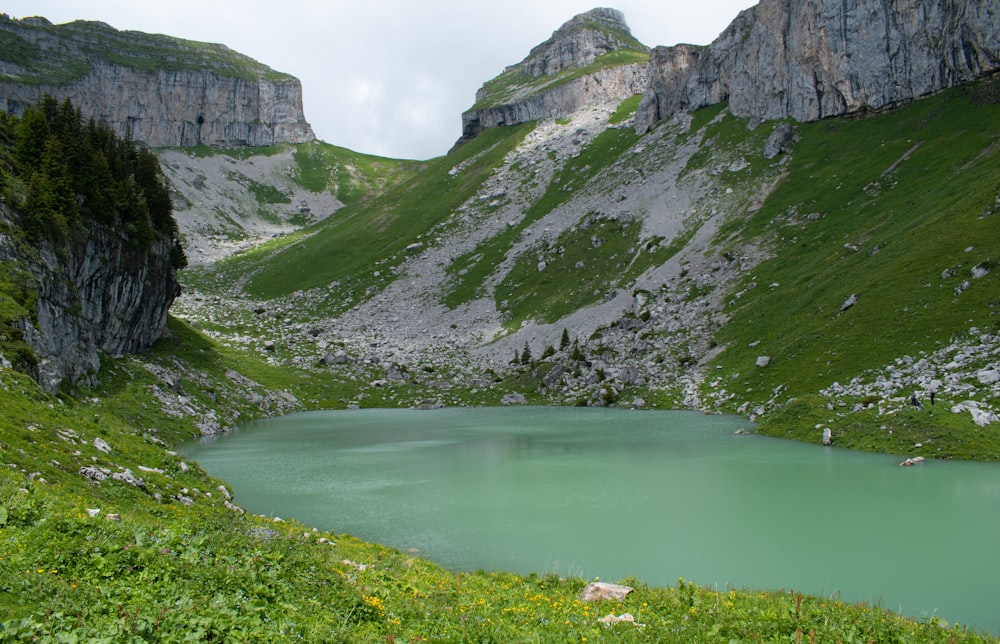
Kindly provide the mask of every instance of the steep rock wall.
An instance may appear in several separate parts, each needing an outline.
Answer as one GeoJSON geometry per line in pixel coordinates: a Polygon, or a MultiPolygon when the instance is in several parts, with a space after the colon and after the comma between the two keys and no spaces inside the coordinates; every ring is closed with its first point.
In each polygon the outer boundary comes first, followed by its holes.
{"type": "Polygon", "coordinates": [[[516,124],[537,119],[567,116],[587,105],[618,101],[643,92],[648,83],[646,65],[633,63],[611,64],[588,73],[577,71],[599,62],[600,57],[623,49],[643,56],[648,49],[633,37],[622,12],[607,8],[597,8],[572,18],[555,31],[549,39],[534,48],[524,60],[507,68],[501,76],[485,84],[476,94],[476,106],[462,114],[462,136],[459,143],[474,137],[484,129],[516,124]]]}
{"type": "Polygon", "coordinates": [[[315,137],[303,112],[300,80],[274,71],[221,45],[203,45],[156,35],[120,32],[100,23],[74,23],[54,26],[41,19],[0,20],[0,35],[10,46],[8,55],[0,52],[0,108],[19,116],[28,105],[38,103],[44,94],[71,99],[84,116],[106,121],[119,136],[128,134],[152,147],[207,145],[223,147],[254,146],[312,141],[315,137]],[[17,47],[27,52],[26,57],[14,55],[17,47]]]}
{"type": "Polygon", "coordinates": [[[576,16],[556,30],[549,39],[533,48],[526,59],[518,65],[527,76],[536,77],[556,74],[565,69],[578,68],[591,64],[600,56],[611,51],[628,48],[638,44],[632,36],[622,11],[608,8],[598,8],[576,16]]]}
{"type": "Polygon", "coordinates": [[[776,119],[788,116],[804,122],[870,108],[878,109],[904,103],[1000,69],[1000,15],[995,0],[765,0],[741,13],[713,43],[705,48],[686,45],[653,48],[649,66],[650,82],[637,113],[636,127],[641,133],[675,113],[729,100],[729,110],[737,116],[776,119]]]}
{"type": "MultiPolygon", "coordinates": [[[[22,319],[19,323],[26,343],[33,348],[39,359],[33,375],[44,391],[56,392],[64,381],[88,383],[99,368],[101,353],[116,356],[146,350],[163,334],[170,305],[180,293],[175,270],[170,263],[171,241],[160,235],[147,250],[139,250],[110,228],[92,222],[84,239],[58,250],[47,242],[29,247],[0,232],[0,262],[14,261],[29,276],[30,287],[35,293],[35,320],[22,319]]],[[[8,211],[0,214],[0,218],[12,222],[12,214],[8,211]]]]}
{"type": "Polygon", "coordinates": [[[587,105],[603,103],[615,100],[619,101],[643,92],[648,83],[647,69],[644,65],[630,64],[601,70],[535,93],[518,101],[463,113],[462,118],[463,138],[472,138],[484,129],[521,123],[532,120],[568,115],[587,105]]]}

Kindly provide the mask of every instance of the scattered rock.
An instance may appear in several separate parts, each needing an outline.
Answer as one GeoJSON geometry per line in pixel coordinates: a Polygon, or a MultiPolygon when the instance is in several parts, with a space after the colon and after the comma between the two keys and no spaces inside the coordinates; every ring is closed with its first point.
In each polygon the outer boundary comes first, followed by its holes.
{"type": "Polygon", "coordinates": [[[791,152],[791,146],[799,139],[791,123],[783,122],[775,128],[765,145],[763,154],[766,159],[772,159],[783,153],[791,152]]]}
{"type": "Polygon", "coordinates": [[[998,421],[998,416],[990,410],[982,409],[977,401],[972,400],[968,400],[957,404],[950,408],[952,412],[958,414],[968,411],[972,417],[974,423],[979,426],[982,427],[998,421]]]}
{"type": "Polygon", "coordinates": [[[615,614],[610,614],[597,620],[599,623],[603,624],[606,628],[610,628],[620,623],[631,623],[638,627],[644,626],[642,624],[637,622],[631,613],[625,613],[617,617],[615,614]]]}
{"type": "Polygon", "coordinates": [[[111,448],[103,439],[99,438],[95,438],[93,442],[93,446],[99,451],[103,453],[108,454],[111,452],[111,448]]]}
{"type": "Polygon", "coordinates": [[[344,559],[341,563],[352,567],[360,571],[365,571],[371,564],[359,564],[354,562],[349,559],[344,559]]]}
{"type": "Polygon", "coordinates": [[[633,591],[632,587],[604,582],[590,582],[585,587],[581,593],[581,600],[587,602],[602,601],[609,600],[620,601],[633,591]]]}
{"type": "Polygon", "coordinates": [[[763,368],[768,366],[771,360],[771,356],[759,356],[756,360],[755,365],[759,368],[763,368]]]}
{"type": "Polygon", "coordinates": [[[991,385],[1000,382],[1000,371],[991,369],[990,369],[977,372],[976,377],[980,384],[991,385]]]}
{"type": "Polygon", "coordinates": [[[521,393],[514,392],[514,393],[505,394],[501,400],[501,404],[506,405],[526,405],[528,402],[527,398],[521,393]]]}
{"type": "Polygon", "coordinates": [[[823,428],[822,441],[822,445],[829,446],[833,444],[832,435],[832,430],[828,427],[823,428]]]}
{"type": "Polygon", "coordinates": [[[239,506],[235,505],[228,501],[224,501],[224,507],[239,514],[244,514],[245,510],[239,506]]]}
{"type": "Polygon", "coordinates": [[[115,522],[120,522],[122,518],[121,514],[115,513],[110,513],[106,515],[105,520],[115,522]]]}
{"type": "Polygon", "coordinates": [[[898,465],[902,466],[907,467],[919,464],[924,462],[925,458],[921,456],[917,456],[915,457],[909,458],[903,461],[898,465]]]}
{"type": "Polygon", "coordinates": [[[103,468],[91,465],[80,467],[79,474],[93,481],[98,482],[104,481],[111,475],[111,471],[107,468],[103,468]]]}
{"type": "Polygon", "coordinates": [[[858,294],[851,294],[840,307],[840,311],[843,312],[849,309],[858,303],[858,294]]]}
{"type": "Polygon", "coordinates": [[[120,481],[134,487],[145,487],[145,482],[141,479],[135,476],[131,471],[132,470],[126,468],[123,472],[114,473],[110,476],[114,480],[120,481]]]}

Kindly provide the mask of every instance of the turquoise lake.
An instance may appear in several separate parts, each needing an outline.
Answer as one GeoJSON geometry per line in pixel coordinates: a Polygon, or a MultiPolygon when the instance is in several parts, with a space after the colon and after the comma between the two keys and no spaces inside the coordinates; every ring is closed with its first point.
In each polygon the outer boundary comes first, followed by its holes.
{"type": "Polygon", "coordinates": [[[569,575],[615,581],[632,575],[652,585],[674,585],[680,576],[703,586],[793,590],[850,601],[867,601],[918,619],[935,616],[996,634],[1000,631],[1000,565],[995,554],[1000,538],[1000,468],[996,464],[930,461],[914,467],[898,467],[902,457],[870,454],[734,433],[752,426],[744,419],[687,412],[520,407],[308,412],[252,423],[229,435],[186,444],[180,451],[234,488],[237,503],[253,513],[297,519],[309,525],[411,551],[454,570],[496,569],[569,575]]]}

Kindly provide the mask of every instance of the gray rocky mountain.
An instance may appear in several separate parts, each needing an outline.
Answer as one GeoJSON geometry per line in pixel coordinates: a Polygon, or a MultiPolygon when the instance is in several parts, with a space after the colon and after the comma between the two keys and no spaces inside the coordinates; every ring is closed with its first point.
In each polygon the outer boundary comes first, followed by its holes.
{"type": "Polygon", "coordinates": [[[705,48],[686,45],[654,48],[649,61],[649,83],[636,118],[637,131],[643,132],[679,111],[690,110],[728,100],[733,115],[769,120],[787,117],[803,121],[902,104],[1000,69],[1000,15],[995,0],[765,0],[741,13],[714,42],[705,48]]]}
{"type": "MultiPolygon", "coordinates": [[[[56,393],[64,382],[88,383],[99,368],[101,355],[119,356],[148,349],[163,334],[169,309],[180,290],[171,260],[172,241],[160,234],[145,251],[138,249],[120,233],[92,221],[85,239],[57,249],[46,240],[30,247],[18,240],[16,234],[0,233],[0,262],[16,263],[22,270],[21,277],[35,293],[33,317],[17,321],[25,342],[33,348],[39,360],[32,373],[43,390],[56,393]]],[[[5,205],[0,213],[3,230],[11,230],[16,216],[5,205]]]]}
{"type": "Polygon", "coordinates": [[[532,49],[528,56],[518,64],[508,67],[501,76],[486,84],[477,92],[475,105],[462,115],[462,141],[473,137],[485,128],[499,127],[539,119],[569,115],[585,106],[621,100],[642,92],[648,83],[645,64],[637,61],[597,67],[586,73],[579,71],[593,64],[603,55],[616,51],[635,52],[641,59],[648,49],[633,37],[622,13],[613,9],[599,8],[576,16],[556,30],[548,40],[532,49]]]}
{"type": "Polygon", "coordinates": [[[225,147],[254,146],[311,141],[315,137],[303,114],[301,82],[220,45],[195,43],[165,36],[118,31],[103,23],[80,21],[56,26],[41,18],[11,19],[2,15],[0,25],[0,109],[19,115],[29,105],[38,103],[46,93],[60,100],[69,97],[85,116],[105,121],[120,136],[128,135],[153,147],[207,145],[225,147]]]}
{"type": "Polygon", "coordinates": [[[612,51],[636,47],[637,42],[632,35],[622,12],[608,8],[598,8],[576,16],[556,30],[548,40],[533,48],[529,54],[519,65],[522,72],[532,77],[556,74],[565,69],[580,68],[593,63],[599,56],[612,51]]]}

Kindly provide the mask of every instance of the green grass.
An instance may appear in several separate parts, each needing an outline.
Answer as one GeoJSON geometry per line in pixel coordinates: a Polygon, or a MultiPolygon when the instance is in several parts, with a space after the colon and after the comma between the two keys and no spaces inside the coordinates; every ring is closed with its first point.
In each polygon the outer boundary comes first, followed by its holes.
{"type": "Polygon", "coordinates": [[[609,68],[632,64],[643,65],[648,62],[648,51],[640,45],[638,49],[622,49],[608,52],[600,56],[591,64],[583,67],[565,69],[551,76],[532,77],[522,71],[520,64],[513,67],[483,85],[482,96],[468,111],[476,111],[504,104],[544,90],[548,90],[570,82],[578,78],[609,68]]]}
{"type": "MultiPolygon", "coordinates": [[[[448,270],[453,281],[442,299],[446,305],[453,308],[483,296],[482,285],[506,256],[521,233],[528,227],[568,200],[575,192],[588,184],[599,172],[613,164],[638,138],[630,128],[611,128],[598,135],[578,156],[568,159],[549,185],[544,195],[527,209],[517,225],[509,226],[499,234],[483,242],[474,250],[455,259],[448,270]]],[[[541,317],[550,317],[544,310],[537,310],[541,317]]],[[[495,299],[500,303],[506,298],[499,296],[495,299]]],[[[522,262],[532,263],[530,259],[524,258],[522,262]]],[[[592,301],[588,297],[582,304],[592,301]]]]}
{"type": "Polygon", "coordinates": [[[637,94],[623,101],[609,119],[608,123],[614,125],[624,122],[634,115],[642,98],[642,94],[637,94]]]}
{"type": "Polygon", "coordinates": [[[930,353],[971,329],[1000,330],[1000,303],[997,270],[981,279],[971,279],[970,270],[977,265],[992,265],[1000,255],[1000,239],[992,213],[1000,190],[1000,159],[996,143],[1000,136],[1000,104],[974,101],[978,88],[967,86],[877,117],[829,120],[797,125],[802,137],[788,166],[788,175],[757,212],[746,220],[733,220],[723,234],[746,241],[756,238],[770,248],[774,257],[758,266],[734,291],[725,310],[730,319],[717,338],[727,348],[715,362],[729,376],[723,386],[750,400],[765,400],[777,386],[787,386],[789,398],[820,390],[835,381],[846,382],[869,368],[884,366],[903,354],[930,353]],[[774,359],[766,369],[754,368],[754,358],[765,353],[774,359]],[[841,312],[841,306],[853,294],[860,296],[856,305],[841,312]],[[971,286],[959,296],[955,290],[966,279],[971,286]]]}
{"type": "Polygon", "coordinates": [[[279,248],[269,246],[223,263],[219,269],[222,275],[253,273],[246,290],[255,297],[269,299],[296,291],[339,284],[336,296],[343,295],[338,307],[346,308],[369,288],[383,288],[392,278],[392,268],[405,259],[408,245],[431,243],[424,236],[430,229],[444,221],[457,207],[471,196],[510,150],[529,132],[533,124],[489,130],[448,156],[428,161],[422,171],[372,199],[355,203],[339,211],[335,216],[306,231],[310,243],[301,245],[292,239],[279,248]],[[461,172],[451,174],[450,170],[462,163],[466,164],[461,172]]]}
{"type": "Polygon", "coordinates": [[[331,192],[344,204],[351,204],[381,193],[419,171],[423,166],[422,162],[398,160],[362,154],[337,146],[317,141],[296,146],[294,158],[296,163],[293,179],[304,188],[313,192],[331,192]]]}
{"type": "Polygon", "coordinates": [[[295,80],[292,76],[276,71],[261,63],[219,44],[196,42],[163,35],[115,30],[97,22],[77,21],[70,23],[49,26],[20,24],[18,28],[41,32],[61,39],[64,44],[57,48],[44,48],[33,45],[27,40],[8,31],[0,31],[0,58],[19,65],[17,81],[29,84],[63,85],[82,77],[91,69],[86,56],[143,71],[154,72],[163,70],[203,72],[209,66],[224,75],[251,81],[261,79],[277,82],[295,80]]]}
{"type": "Polygon", "coordinates": [[[553,323],[582,307],[600,302],[610,290],[631,284],[638,275],[651,266],[662,264],[668,258],[666,249],[660,247],[657,240],[641,241],[641,223],[587,216],[578,224],[544,247],[521,254],[509,273],[497,288],[495,297],[505,315],[505,327],[514,331],[530,318],[543,323],[553,323]],[[539,260],[546,263],[545,270],[539,270],[539,260]]]}
{"type": "MultiPolygon", "coordinates": [[[[142,364],[184,370],[183,389],[185,396],[207,401],[206,388],[215,388],[219,416],[232,416],[237,399],[224,394],[229,370],[238,370],[274,387],[297,387],[304,380],[243,356],[230,355],[180,322],[171,321],[171,334],[143,358],[111,361],[102,372],[103,388],[55,398],[42,394],[26,376],[0,369],[5,414],[0,419],[0,448],[9,467],[0,469],[0,632],[9,641],[476,641],[604,641],[627,642],[750,641],[887,641],[982,642],[995,640],[934,618],[925,622],[907,620],[887,610],[782,591],[709,589],[681,579],[673,586],[651,587],[634,579],[619,580],[636,588],[622,603],[588,604],[578,598],[586,580],[538,574],[518,575],[498,571],[454,573],[410,555],[341,534],[313,530],[297,522],[240,514],[226,506],[224,485],[167,448],[192,435],[191,419],[164,416],[150,392],[159,383],[142,364]],[[110,479],[93,484],[78,473],[85,464],[117,472],[126,467],[143,480],[142,488],[110,479]],[[642,626],[626,623],[608,629],[597,620],[609,614],[631,613],[642,626]],[[107,453],[94,445],[97,437],[109,445],[107,453]]],[[[247,420],[254,415],[248,406],[240,409],[247,420]]],[[[305,400],[302,387],[289,389],[305,400]]]]}
{"type": "MultiPolygon", "coordinates": [[[[626,578],[636,589],[621,605],[581,603],[582,579],[489,572],[453,573],[411,555],[298,524],[239,514],[228,508],[218,482],[170,450],[198,434],[195,422],[211,415],[230,425],[279,412],[277,391],[297,399],[296,409],[341,408],[364,392],[366,405],[393,405],[432,393],[413,377],[397,387],[365,388],[375,375],[300,370],[259,359],[253,347],[220,345],[178,320],[169,321],[170,334],[144,356],[105,361],[97,390],[70,388],[57,397],[44,394],[23,374],[0,368],[0,509],[0,639],[16,641],[524,641],[688,642],[693,641],[966,642],[997,641],[935,619],[908,621],[885,609],[779,591],[701,588],[688,580],[657,588],[626,578]],[[154,393],[168,387],[148,366],[179,373],[181,394],[197,413],[183,417],[164,413],[154,393]],[[78,473],[85,464],[138,474],[144,488],[112,480],[91,484],[78,473]],[[623,624],[607,629],[596,620],[610,613],[631,613],[643,626],[623,624]],[[236,373],[253,380],[251,396],[237,385],[236,373]],[[111,445],[109,454],[95,447],[96,437],[111,445]]],[[[996,433],[947,410],[949,399],[919,410],[900,408],[889,418],[845,399],[843,410],[815,393],[835,380],[846,381],[908,353],[916,357],[967,333],[971,326],[996,332],[1000,302],[997,285],[1000,105],[981,101],[982,87],[968,87],[873,118],[798,124],[801,140],[787,165],[787,176],[759,211],[732,219],[717,241],[720,252],[732,247],[734,235],[763,244],[772,255],[726,296],[729,322],[716,339],[725,346],[710,372],[740,399],[765,404],[779,385],[786,388],[759,430],[799,440],[819,441],[816,425],[831,424],[837,446],[954,458],[998,458],[996,433]],[[994,268],[982,279],[967,277],[974,265],[994,268]],[[774,358],[765,370],[752,365],[762,353],[774,358]],[[861,295],[854,308],[839,310],[850,293],[861,295]],[[966,278],[971,286],[958,295],[954,287],[966,278]]],[[[191,271],[183,277],[211,287],[252,275],[251,294],[271,297],[339,281],[337,295],[377,286],[372,266],[388,274],[411,242],[433,243],[433,231],[475,191],[532,125],[489,131],[380,196],[357,201],[331,221],[228,261],[217,270],[191,271]]],[[[640,237],[637,223],[595,217],[520,258],[498,292],[512,309],[511,320],[552,319],[584,302],[551,277],[584,264],[583,291],[603,289],[602,274],[627,275],[678,250],[640,237]],[[548,265],[538,273],[538,254],[548,265]]],[[[571,161],[524,220],[536,222],[613,164],[635,140],[629,131],[611,130],[571,161]]],[[[716,151],[745,153],[753,172],[766,172],[765,162],[741,148],[756,149],[770,131],[728,116],[705,128],[722,109],[696,112],[695,122],[716,151]]],[[[454,264],[472,276],[450,292],[456,303],[469,300],[508,252],[524,223],[454,264]]],[[[497,376],[494,391],[456,388],[454,404],[495,404],[500,392],[525,387],[536,392],[544,361],[497,376]]],[[[30,311],[30,295],[13,266],[0,267],[0,318],[15,319],[30,311]]],[[[681,394],[668,388],[635,391],[655,405],[668,405],[681,394]]],[[[215,320],[212,328],[251,333],[250,311],[244,320],[215,320]]],[[[298,164],[311,182],[323,179],[322,162],[298,164]]]]}

